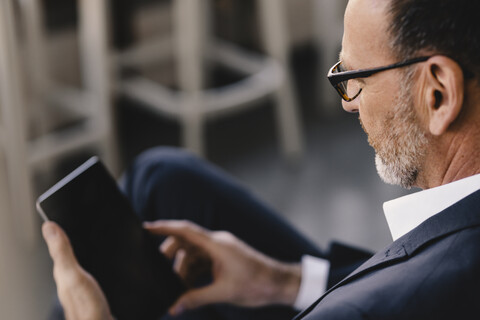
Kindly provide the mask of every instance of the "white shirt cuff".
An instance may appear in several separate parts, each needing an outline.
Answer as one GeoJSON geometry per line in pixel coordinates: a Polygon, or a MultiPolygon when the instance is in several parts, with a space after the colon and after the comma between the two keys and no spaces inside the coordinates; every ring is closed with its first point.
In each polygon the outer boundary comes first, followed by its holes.
{"type": "Polygon", "coordinates": [[[293,307],[298,310],[303,310],[313,303],[326,291],[330,266],[330,262],[324,259],[306,255],[302,257],[302,275],[300,289],[293,307]]]}

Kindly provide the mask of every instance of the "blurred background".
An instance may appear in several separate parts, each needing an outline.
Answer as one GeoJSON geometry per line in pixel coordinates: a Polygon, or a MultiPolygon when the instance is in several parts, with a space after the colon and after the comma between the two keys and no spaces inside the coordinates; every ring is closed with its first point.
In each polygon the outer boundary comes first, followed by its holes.
{"type": "Polygon", "coordinates": [[[117,178],[137,154],[151,147],[163,145],[185,147],[221,167],[239,180],[320,246],[326,247],[332,238],[374,250],[380,249],[392,241],[382,211],[382,202],[406,194],[401,188],[384,185],[376,174],[373,151],[369,146],[355,114],[348,114],[342,110],[340,100],[325,78],[328,68],[336,62],[341,43],[343,13],[346,0],[46,0],[1,0],[0,9],[0,319],[46,319],[55,292],[50,261],[40,233],[41,221],[34,208],[34,199],[66,174],[92,155],[99,155],[117,178]]]}

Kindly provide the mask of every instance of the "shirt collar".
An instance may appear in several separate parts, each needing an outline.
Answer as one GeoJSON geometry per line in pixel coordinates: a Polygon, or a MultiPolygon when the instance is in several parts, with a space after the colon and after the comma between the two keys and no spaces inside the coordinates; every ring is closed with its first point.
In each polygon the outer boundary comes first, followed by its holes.
{"type": "Polygon", "coordinates": [[[414,193],[384,203],[383,207],[387,222],[394,241],[401,237],[412,230],[426,220],[464,198],[474,192],[480,189],[480,173],[448,184],[414,193]]]}

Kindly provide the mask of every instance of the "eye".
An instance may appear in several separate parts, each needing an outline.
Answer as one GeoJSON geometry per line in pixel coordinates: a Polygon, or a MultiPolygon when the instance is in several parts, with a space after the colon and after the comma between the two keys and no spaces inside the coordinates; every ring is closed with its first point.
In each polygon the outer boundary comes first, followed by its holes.
{"type": "Polygon", "coordinates": [[[350,98],[352,98],[358,95],[359,92],[363,89],[364,85],[364,81],[360,79],[350,79],[343,84],[347,94],[350,98]]]}
{"type": "Polygon", "coordinates": [[[337,72],[343,72],[348,71],[346,67],[344,66],[343,62],[339,64],[337,68],[337,72]]]}

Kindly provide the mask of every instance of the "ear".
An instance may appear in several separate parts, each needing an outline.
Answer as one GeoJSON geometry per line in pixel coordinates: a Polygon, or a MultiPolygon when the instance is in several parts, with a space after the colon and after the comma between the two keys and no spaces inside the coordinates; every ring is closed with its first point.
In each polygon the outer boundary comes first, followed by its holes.
{"type": "Polygon", "coordinates": [[[464,93],[464,83],[463,72],[460,66],[453,60],[445,56],[438,55],[432,57],[426,61],[424,66],[425,78],[424,97],[427,109],[429,130],[432,135],[439,135],[443,134],[459,115],[463,105],[464,93]]]}

